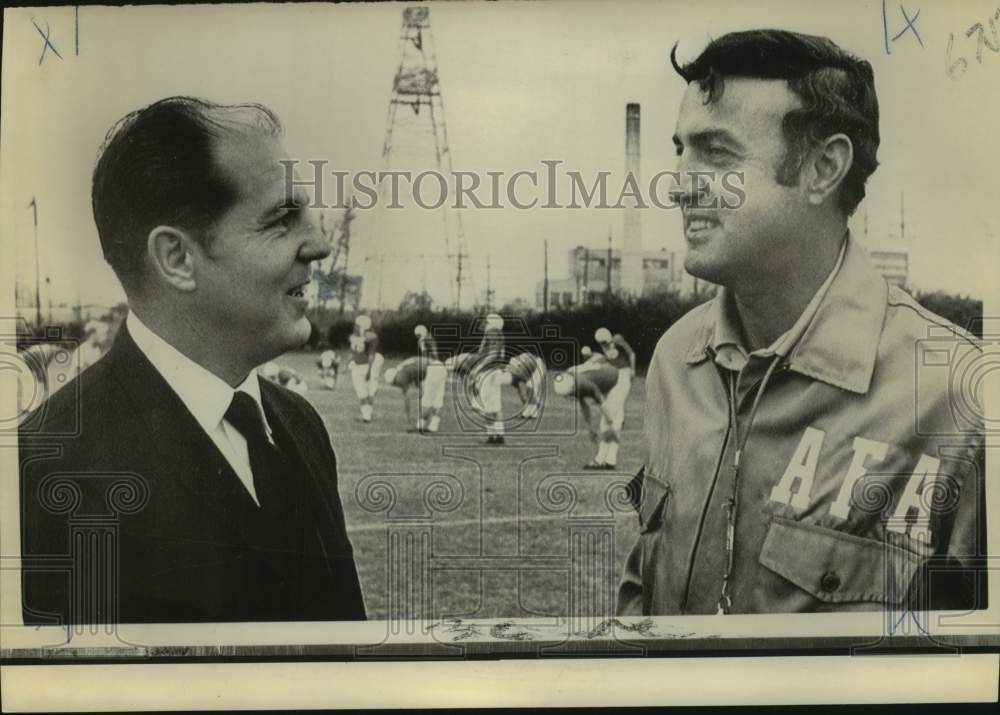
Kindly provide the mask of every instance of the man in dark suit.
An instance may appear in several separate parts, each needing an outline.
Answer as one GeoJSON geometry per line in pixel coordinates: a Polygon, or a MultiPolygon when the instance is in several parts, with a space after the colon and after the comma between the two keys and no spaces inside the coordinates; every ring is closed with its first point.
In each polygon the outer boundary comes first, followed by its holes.
{"type": "Polygon", "coordinates": [[[329,254],[308,216],[306,196],[287,195],[279,123],[271,111],[258,105],[223,106],[176,96],[127,115],[109,132],[93,175],[93,208],[104,254],[124,286],[131,312],[107,355],[23,422],[20,432],[23,584],[23,615],[26,624],[336,620],[364,620],[364,604],[337,487],[335,456],[322,420],[304,398],[257,376],[255,367],[308,340],[305,292],[312,262],[329,254]]]}

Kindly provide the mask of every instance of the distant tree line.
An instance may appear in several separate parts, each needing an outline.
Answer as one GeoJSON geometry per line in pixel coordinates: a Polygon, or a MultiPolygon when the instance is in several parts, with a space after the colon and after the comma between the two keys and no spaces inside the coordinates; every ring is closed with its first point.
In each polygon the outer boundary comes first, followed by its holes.
{"type": "Polygon", "coordinates": [[[58,322],[45,326],[45,330],[39,331],[32,321],[19,319],[15,324],[17,349],[21,350],[40,343],[55,343],[71,348],[84,339],[84,331],[86,323],[92,320],[100,320],[108,324],[107,344],[110,345],[128,313],[128,307],[126,303],[122,302],[111,307],[100,316],[91,316],[85,319],[58,322]]]}
{"type": "Polygon", "coordinates": [[[929,310],[947,319],[981,339],[983,334],[983,302],[969,297],[939,291],[929,292],[914,292],[910,292],[920,304],[929,310]]]}
{"type": "MultiPolygon", "coordinates": [[[[712,297],[712,291],[696,297],[667,292],[636,298],[612,296],[598,303],[551,310],[546,313],[532,309],[521,300],[495,310],[506,318],[505,332],[511,344],[527,341],[536,344],[550,363],[556,350],[565,351],[571,343],[577,352],[567,358],[571,363],[579,360],[579,347],[593,344],[593,332],[602,326],[623,334],[636,351],[638,368],[645,369],[660,336],[678,319],[693,308],[712,297]],[[543,334],[551,337],[539,340],[543,334]]],[[[413,326],[423,324],[432,329],[451,326],[468,344],[475,321],[492,311],[483,306],[461,311],[436,307],[427,293],[408,293],[396,310],[370,313],[379,336],[381,349],[385,354],[402,356],[414,354],[416,347],[413,326]]],[[[922,306],[982,338],[983,304],[981,300],[941,291],[912,293],[922,306]]],[[[353,326],[354,315],[340,315],[339,309],[311,309],[309,316],[313,329],[308,347],[314,350],[327,347],[345,349],[353,326]]],[[[71,343],[83,337],[84,321],[74,321],[59,325],[60,330],[43,336],[27,321],[17,321],[18,350],[40,342],[71,343]]],[[[127,312],[127,306],[123,303],[113,307],[102,319],[110,324],[109,345],[127,312]]]]}
{"type": "MultiPolygon", "coordinates": [[[[712,291],[696,297],[667,292],[636,298],[612,296],[598,303],[552,310],[547,313],[512,304],[495,310],[505,317],[505,335],[509,344],[525,343],[537,346],[550,365],[578,362],[580,348],[585,345],[594,346],[593,334],[600,326],[623,334],[635,350],[638,369],[646,369],[658,339],[681,316],[712,297],[712,291]],[[568,350],[575,350],[575,355],[562,356],[568,350]]],[[[381,352],[401,356],[415,354],[416,343],[412,328],[422,323],[437,334],[446,333],[439,341],[446,345],[457,343],[460,337],[466,345],[476,341],[470,334],[477,320],[492,311],[484,307],[460,311],[436,307],[428,294],[408,293],[396,310],[369,313],[379,337],[381,352]]],[[[982,333],[982,300],[937,291],[915,294],[916,300],[930,310],[981,337],[982,333]]],[[[314,328],[310,344],[315,350],[321,347],[345,348],[353,326],[353,316],[341,316],[338,311],[317,309],[310,313],[314,328]]]]}

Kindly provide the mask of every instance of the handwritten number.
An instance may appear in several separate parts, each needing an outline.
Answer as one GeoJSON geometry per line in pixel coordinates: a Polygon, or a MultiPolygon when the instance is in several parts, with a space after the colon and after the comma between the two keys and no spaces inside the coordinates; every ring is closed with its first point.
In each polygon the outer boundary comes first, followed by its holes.
{"type": "MultiPolygon", "coordinates": [[[[993,40],[992,44],[985,40],[985,33],[983,33],[983,40],[992,51],[996,53],[1000,53],[1000,39],[997,32],[996,23],[997,16],[989,19],[990,30],[993,40]]],[[[998,16],[1000,16],[1000,11],[998,11],[998,16]]]]}
{"type": "Polygon", "coordinates": [[[951,79],[956,80],[964,74],[967,68],[967,62],[964,58],[960,57],[954,62],[951,61],[952,52],[954,41],[954,34],[950,33],[947,49],[947,63],[948,61],[947,74],[951,79]]]}
{"type": "MultiPolygon", "coordinates": [[[[988,29],[982,22],[974,23],[965,33],[966,38],[971,38],[976,34],[976,62],[981,65],[983,61],[983,48],[985,47],[995,53],[1000,53],[1000,35],[997,28],[997,22],[1000,18],[1000,7],[998,7],[992,17],[987,18],[988,29]]],[[[948,40],[946,59],[946,73],[953,80],[957,79],[964,74],[968,66],[966,59],[962,57],[952,60],[952,53],[954,46],[954,34],[950,34],[948,40]]]]}
{"type": "Polygon", "coordinates": [[[988,39],[982,23],[976,23],[967,31],[966,36],[970,37],[978,31],[978,36],[976,56],[977,62],[981,64],[982,62],[983,49],[984,45],[994,52],[1000,52],[1000,43],[998,43],[996,28],[992,17],[989,21],[993,40],[992,44],[988,39]]]}

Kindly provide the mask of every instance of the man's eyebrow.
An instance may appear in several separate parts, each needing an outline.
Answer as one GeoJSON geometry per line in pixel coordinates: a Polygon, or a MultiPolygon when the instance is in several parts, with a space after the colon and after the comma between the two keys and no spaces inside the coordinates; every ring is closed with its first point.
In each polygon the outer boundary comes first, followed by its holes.
{"type": "Polygon", "coordinates": [[[266,211],[265,216],[271,216],[276,215],[284,211],[299,211],[309,204],[309,198],[299,190],[290,196],[287,195],[273,205],[266,211]]]}
{"type": "Polygon", "coordinates": [[[295,214],[300,212],[307,202],[301,200],[301,196],[281,199],[272,204],[259,215],[258,222],[261,226],[265,226],[277,221],[282,220],[290,214],[295,214]]]}
{"type": "MultiPolygon", "coordinates": [[[[743,145],[733,134],[726,130],[722,129],[707,129],[694,132],[686,136],[690,145],[704,146],[709,144],[713,141],[721,141],[738,148],[742,149],[743,145]]],[[[672,137],[675,145],[684,144],[676,134],[672,137]]]]}

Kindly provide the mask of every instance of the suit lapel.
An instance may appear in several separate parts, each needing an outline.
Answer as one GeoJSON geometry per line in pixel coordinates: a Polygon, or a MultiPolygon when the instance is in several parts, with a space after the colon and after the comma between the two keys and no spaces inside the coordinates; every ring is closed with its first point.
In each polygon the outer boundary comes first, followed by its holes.
{"type": "Polygon", "coordinates": [[[316,508],[315,515],[325,548],[330,557],[351,552],[346,534],[340,526],[342,521],[338,507],[340,498],[337,493],[336,466],[328,458],[329,449],[325,432],[321,435],[302,409],[270,382],[261,380],[261,391],[263,406],[276,441],[286,453],[291,463],[298,467],[303,477],[303,485],[307,492],[307,501],[316,508]],[[318,443],[317,439],[322,439],[325,443],[318,443]]]}
{"type": "Polygon", "coordinates": [[[179,502],[194,505],[199,512],[215,512],[214,517],[229,525],[244,537],[249,538],[247,519],[242,515],[255,513],[258,508],[227,460],[171,387],[141,351],[123,325],[107,358],[114,361],[113,371],[123,390],[128,396],[135,412],[133,418],[144,422],[145,432],[151,436],[148,448],[155,467],[151,471],[157,475],[159,491],[179,502]]]}

